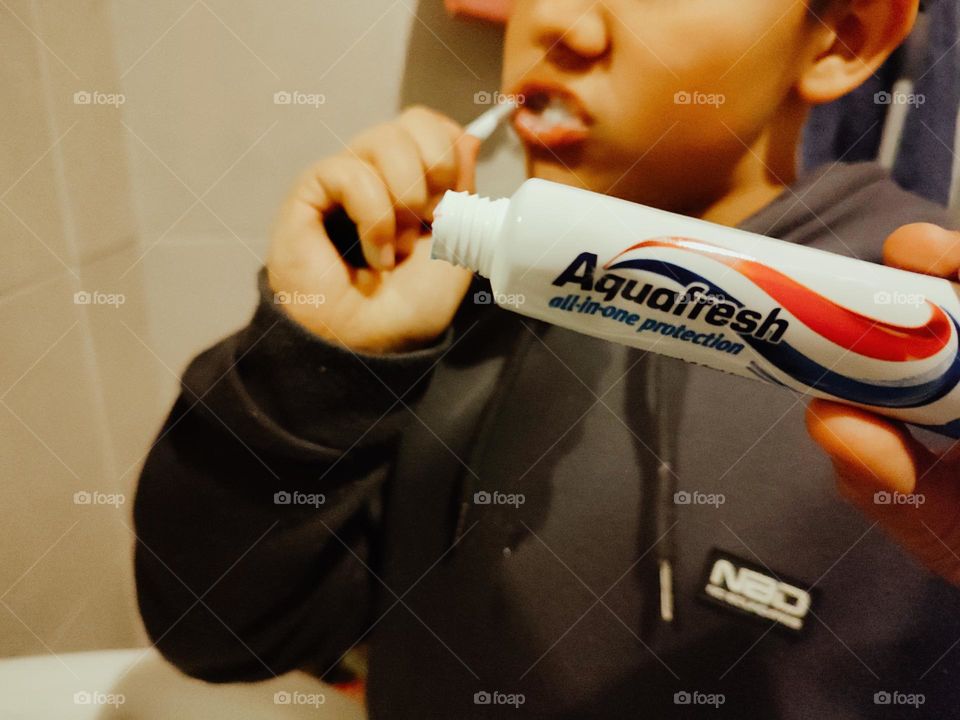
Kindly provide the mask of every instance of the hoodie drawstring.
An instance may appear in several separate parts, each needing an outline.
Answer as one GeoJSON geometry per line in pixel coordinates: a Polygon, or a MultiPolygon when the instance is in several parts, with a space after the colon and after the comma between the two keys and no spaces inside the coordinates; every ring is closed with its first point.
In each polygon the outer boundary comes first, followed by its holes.
{"type": "Polygon", "coordinates": [[[656,519],[656,555],[658,575],[660,619],[664,622],[673,622],[675,615],[674,586],[673,577],[676,560],[676,546],[672,530],[677,520],[677,505],[674,499],[678,488],[678,477],[676,473],[676,438],[679,431],[680,411],[680,398],[676,396],[682,391],[685,367],[678,361],[660,355],[648,356],[649,368],[647,392],[650,414],[653,419],[654,452],[658,460],[655,495],[656,519]]]}

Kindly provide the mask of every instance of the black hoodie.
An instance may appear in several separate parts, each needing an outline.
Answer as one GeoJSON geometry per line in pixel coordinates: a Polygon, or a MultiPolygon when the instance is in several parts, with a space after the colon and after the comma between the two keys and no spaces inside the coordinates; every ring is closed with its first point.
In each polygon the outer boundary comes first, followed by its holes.
{"type": "MultiPolygon", "coordinates": [[[[384,356],[357,354],[311,335],[281,313],[260,271],[261,300],[250,325],[197,357],[185,372],[182,392],[143,470],[136,499],[136,570],[141,616],[161,652],[186,673],[215,682],[261,679],[302,667],[323,675],[358,642],[370,646],[368,698],[371,718],[568,718],[673,717],[792,718],[957,717],[960,697],[960,591],[931,575],[835,494],[830,463],[804,432],[804,398],[790,391],[587,337],[486,304],[487,280],[476,278],[451,327],[433,347],[384,356]],[[705,592],[712,569],[714,596],[705,592]]],[[[744,229],[878,262],[884,237],[902,224],[917,221],[947,222],[942,209],[896,188],[875,164],[822,167],[740,225],[744,229]]]]}

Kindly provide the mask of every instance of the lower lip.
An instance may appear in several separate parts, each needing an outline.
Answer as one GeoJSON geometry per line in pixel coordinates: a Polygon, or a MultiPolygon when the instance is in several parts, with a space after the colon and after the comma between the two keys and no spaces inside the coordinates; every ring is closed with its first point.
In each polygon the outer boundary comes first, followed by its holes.
{"type": "Polygon", "coordinates": [[[585,141],[588,136],[588,130],[580,124],[555,125],[547,129],[541,129],[540,124],[540,118],[538,114],[526,108],[521,107],[515,114],[513,120],[513,127],[524,142],[534,147],[540,147],[551,150],[577,145],[585,141]]]}

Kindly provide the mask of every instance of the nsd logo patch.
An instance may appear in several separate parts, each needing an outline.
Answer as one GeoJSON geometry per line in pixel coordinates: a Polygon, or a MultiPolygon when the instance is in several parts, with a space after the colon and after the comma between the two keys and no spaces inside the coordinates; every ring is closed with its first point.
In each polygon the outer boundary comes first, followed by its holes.
{"type": "Polygon", "coordinates": [[[776,622],[783,628],[797,634],[802,633],[813,599],[812,595],[801,582],[787,577],[779,573],[774,574],[760,566],[715,548],[708,559],[705,575],[699,597],[709,603],[766,622],[776,622]]]}

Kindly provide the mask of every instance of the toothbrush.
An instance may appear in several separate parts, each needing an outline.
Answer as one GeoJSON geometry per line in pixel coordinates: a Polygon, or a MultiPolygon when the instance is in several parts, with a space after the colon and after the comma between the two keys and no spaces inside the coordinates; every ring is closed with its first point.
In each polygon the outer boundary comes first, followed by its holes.
{"type": "Polygon", "coordinates": [[[505,120],[517,109],[518,105],[515,100],[497,104],[483,113],[471,122],[465,129],[465,133],[470,135],[476,138],[482,142],[486,141],[505,120]]]}

